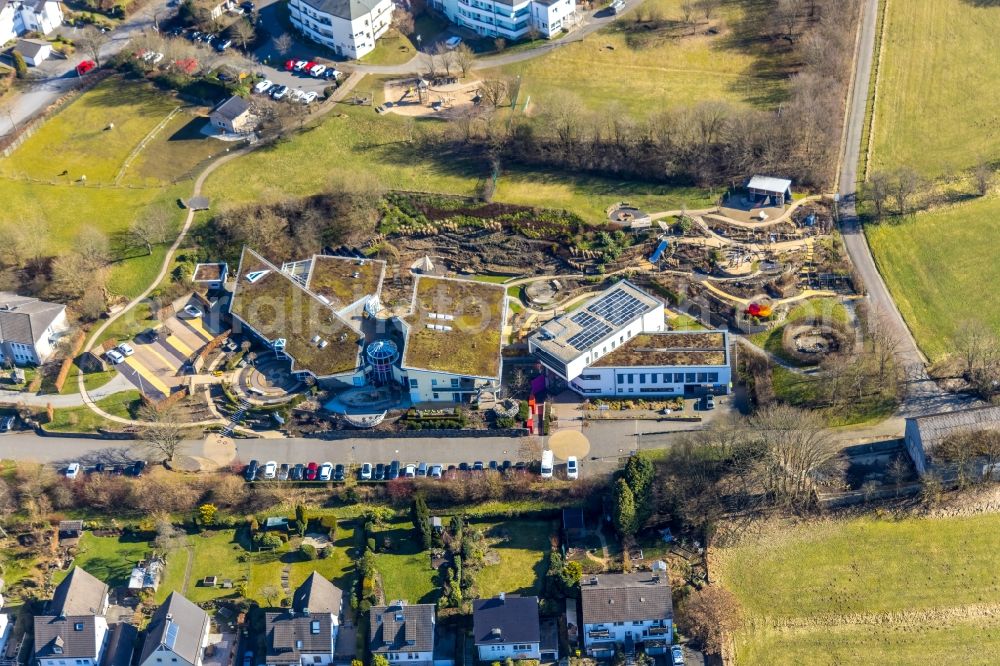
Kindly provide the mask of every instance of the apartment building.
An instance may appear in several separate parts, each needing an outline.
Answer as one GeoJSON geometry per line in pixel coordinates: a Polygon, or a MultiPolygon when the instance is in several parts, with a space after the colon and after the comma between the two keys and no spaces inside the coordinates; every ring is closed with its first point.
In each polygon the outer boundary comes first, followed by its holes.
{"type": "Polygon", "coordinates": [[[394,5],[392,0],[289,0],[290,19],[294,27],[311,40],[329,48],[339,55],[353,59],[359,59],[373,50],[377,41],[390,27],[394,5]]]}

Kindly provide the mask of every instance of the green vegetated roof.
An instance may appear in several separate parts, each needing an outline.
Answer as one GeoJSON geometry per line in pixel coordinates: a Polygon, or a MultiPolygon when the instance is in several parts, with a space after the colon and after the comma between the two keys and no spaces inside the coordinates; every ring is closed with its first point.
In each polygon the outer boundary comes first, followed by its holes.
{"type": "Polygon", "coordinates": [[[312,371],[318,378],[353,371],[357,368],[360,347],[358,343],[359,334],[335,314],[332,309],[278,268],[248,248],[244,248],[230,309],[231,313],[272,342],[280,338],[286,339],[285,352],[293,358],[295,369],[312,371]],[[251,282],[247,276],[262,271],[267,272],[251,282]],[[317,336],[327,344],[322,347],[312,340],[317,336]]]}
{"type": "Polygon", "coordinates": [[[416,280],[412,313],[405,318],[409,328],[402,364],[404,368],[423,369],[479,377],[498,377],[500,373],[501,340],[506,310],[506,289],[501,285],[457,279],[420,276],[416,280]],[[451,330],[433,329],[428,326],[446,327],[451,330]]]}
{"type": "Polygon", "coordinates": [[[692,366],[726,365],[725,336],[723,332],[713,331],[711,332],[672,332],[639,334],[627,341],[611,352],[597,360],[593,365],[607,367],[692,366]]]}
{"type": "Polygon", "coordinates": [[[380,260],[362,259],[316,255],[313,259],[307,285],[310,291],[329,300],[335,309],[339,309],[353,303],[366,296],[378,294],[385,268],[385,262],[380,260]]]}

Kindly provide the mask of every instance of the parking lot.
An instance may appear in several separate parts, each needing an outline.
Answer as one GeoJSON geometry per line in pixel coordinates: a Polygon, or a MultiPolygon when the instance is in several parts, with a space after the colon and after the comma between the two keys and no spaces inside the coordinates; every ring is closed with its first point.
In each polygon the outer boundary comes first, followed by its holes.
{"type": "Polygon", "coordinates": [[[169,395],[175,387],[183,383],[183,377],[186,363],[200,348],[219,334],[202,316],[192,316],[180,310],[181,314],[170,317],[158,330],[158,335],[153,337],[144,332],[129,342],[134,352],[117,365],[118,371],[149,398],[161,399],[169,395]]]}

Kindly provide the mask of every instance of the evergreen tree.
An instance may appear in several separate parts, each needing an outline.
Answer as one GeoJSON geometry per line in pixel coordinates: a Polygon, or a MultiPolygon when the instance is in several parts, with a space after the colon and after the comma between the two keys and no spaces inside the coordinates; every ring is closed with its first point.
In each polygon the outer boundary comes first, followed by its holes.
{"type": "Polygon", "coordinates": [[[637,530],[637,518],[635,500],[633,493],[625,479],[619,478],[615,483],[613,489],[613,520],[616,528],[621,536],[633,536],[637,530]]]}
{"type": "Polygon", "coordinates": [[[27,64],[20,52],[15,50],[13,53],[13,62],[16,75],[17,78],[22,79],[26,78],[28,74],[28,69],[27,64]]]}
{"type": "Polygon", "coordinates": [[[632,492],[636,509],[636,529],[640,528],[649,519],[653,511],[653,502],[652,491],[655,474],[654,465],[644,453],[638,453],[629,458],[623,472],[623,477],[632,492]]]}

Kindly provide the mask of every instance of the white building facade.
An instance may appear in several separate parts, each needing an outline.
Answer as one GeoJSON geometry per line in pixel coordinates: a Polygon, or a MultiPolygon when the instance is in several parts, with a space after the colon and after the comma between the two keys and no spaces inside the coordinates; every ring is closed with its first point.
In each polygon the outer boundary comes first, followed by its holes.
{"type": "Polygon", "coordinates": [[[375,47],[377,39],[384,35],[390,27],[394,5],[392,0],[289,0],[290,19],[294,27],[311,40],[329,48],[339,55],[353,59],[359,59],[371,52],[375,47]]]}
{"type": "Polygon", "coordinates": [[[647,572],[627,574],[605,574],[581,581],[581,597],[584,645],[588,655],[601,659],[613,656],[617,648],[629,645],[642,645],[649,652],[668,646],[672,643],[673,614],[671,589],[664,570],[663,575],[647,572]]]}
{"type": "Polygon", "coordinates": [[[5,43],[28,32],[49,33],[62,24],[63,20],[63,13],[59,3],[51,0],[23,1],[0,0],[0,43],[5,43]]]}
{"type": "Polygon", "coordinates": [[[576,9],[574,0],[432,0],[431,5],[455,24],[487,37],[498,37],[513,41],[526,38],[533,27],[542,37],[551,38],[576,25],[576,9]]]}
{"type": "Polygon", "coordinates": [[[7,292],[0,292],[0,363],[11,362],[17,365],[35,365],[43,363],[52,355],[58,334],[65,330],[68,326],[64,305],[46,302],[30,297],[23,297],[7,292]]]}
{"type": "Polygon", "coordinates": [[[628,281],[621,281],[587,302],[580,308],[548,322],[529,338],[529,349],[550,372],[568,383],[570,388],[587,397],[610,396],[640,397],[697,395],[706,393],[725,394],[730,390],[731,374],[728,332],[722,331],[667,331],[664,304],[628,281]]]}

